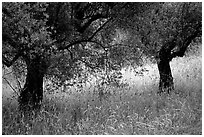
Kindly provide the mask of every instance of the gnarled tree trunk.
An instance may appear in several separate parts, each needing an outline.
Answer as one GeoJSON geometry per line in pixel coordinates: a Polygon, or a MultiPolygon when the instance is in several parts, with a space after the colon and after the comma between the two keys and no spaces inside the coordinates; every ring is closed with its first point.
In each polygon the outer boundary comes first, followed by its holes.
{"type": "Polygon", "coordinates": [[[33,59],[30,59],[30,60],[26,62],[27,66],[27,72],[26,81],[23,89],[20,94],[19,99],[19,106],[21,110],[26,111],[28,110],[29,111],[35,110],[40,108],[43,97],[43,78],[47,68],[46,62],[39,56],[38,56],[33,59]]]}
{"type": "MultiPolygon", "coordinates": [[[[170,61],[172,60],[171,54],[171,50],[174,45],[166,45],[163,47],[162,48],[159,53],[159,61],[157,63],[160,76],[159,86],[159,90],[158,93],[160,93],[165,92],[170,93],[171,90],[174,89],[173,77],[171,71],[170,65],[170,61]]],[[[176,44],[173,42],[169,43],[167,44],[176,44]]]]}
{"type": "Polygon", "coordinates": [[[171,72],[170,63],[168,60],[162,59],[158,62],[158,67],[160,76],[159,87],[159,92],[157,93],[165,92],[169,93],[172,89],[174,89],[173,77],[171,72]]]}

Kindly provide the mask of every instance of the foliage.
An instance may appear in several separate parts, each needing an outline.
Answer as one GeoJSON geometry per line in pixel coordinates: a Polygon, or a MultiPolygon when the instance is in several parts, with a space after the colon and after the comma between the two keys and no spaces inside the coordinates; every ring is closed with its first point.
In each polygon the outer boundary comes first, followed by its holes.
{"type": "MultiPolygon", "coordinates": [[[[114,28],[109,29],[111,23],[113,19],[112,15],[115,10],[124,5],[123,3],[119,4],[112,5],[108,3],[64,3],[62,4],[56,4],[48,13],[50,14],[48,24],[50,25],[53,32],[52,35],[56,40],[58,49],[63,51],[59,51],[59,56],[58,60],[59,64],[52,64],[50,68],[54,68],[60,73],[56,75],[62,80],[62,83],[71,79],[70,74],[77,77],[82,74],[83,70],[86,73],[96,73],[103,71],[111,71],[119,68],[114,67],[117,65],[115,62],[112,63],[108,62],[109,59],[107,47],[113,40],[114,28]],[[60,16],[66,16],[67,20],[65,22],[60,20],[62,17],[60,16]],[[65,8],[70,10],[62,10],[65,8]],[[74,45],[71,43],[77,43],[74,45]],[[52,10],[55,11],[53,14],[52,10]]],[[[117,58],[112,58],[116,61],[120,60],[117,58]]],[[[53,62],[57,62],[53,57],[53,62]]],[[[55,74],[52,69],[51,74],[55,74]]]]}
{"type": "Polygon", "coordinates": [[[35,57],[36,55],[37,54],[44,57],[46,60],[49,59],[50,53],[53,47],[50,44],[52,43],[52,39],[50,37],[50,33],[45,29],[47,29],[46,25],[47,17],[48,16],[45,12],[47,5],[46,3],[3,3],[3,13],[2,17],[3,35],[3,44],[2,48],[3,54],[3,64],[9,67],[9,66],[13,65],[13,67],[12,67],[19,77],[20,79],[24,75],[25,77],[26,71],[26,66],[25,62],[27,59],[31,59],[35,57]]]}
{"type": "MultiPolygon", "coordinates": [[[[93,96],[91,89],[84,90],[79,93],[74,90],[70,95],[61,93],[51,96],[46,94],[42,109],[37,115],[25,117],[20,115],[16,105],[15,100],[8,100],[7,102],[3,102],[2,116],[2,134],[21,134],[54,135],[68,135],[72,134],[89,135],[93,134],[96,135],[113,135],[117,134],[122,135],[167,135],[198,135],[202,134],[202,99],[201,64],[201,57],[190,57],[179,58],[172,61],[174,76],[177,77],[175,82],[176,86],[175,90],[179,94],[163,95],[158,97],[155,93],[156,88],[155,86],[155,82],[158,78],[158,74],[152,72],[144,76],[144,80],[137,80],[137,88],[132,85],[127,88],[122,87],[118,89],[115,95],[109,96],[100,102],[97,97],[93,96]],[[187,67],[186,64],[190,64],[187,67]],[[139,81],[143,81],[140,84],[139,81]]],[[[156,72],[156,65],[154,68],[156,72]]]]}
{"type": "Polygon", "coordinates": [[[2,6],[2,52],[3,64],[8,67],[12,66],[16,76],[24,81],[26,75],[29,62],[36,57],[42,58],[47,68],[46,74],[44,78],[44,83],[48,83],[43,102],[41,111],[22,114],[18,109],[16,99],[9,98],[3,101],[3,120],[2,124],[3,134],[201,134],[202,121],[201,70],[200,57],[185,58],[183,63],[181,59],[176,59],[172,60],[172,71],[175,78],[175,93],[158,96],[154,93],[158,90],[154,83],[158,81],[159,76],[155,69],[146,72],[148,76],[137,76],[133,81],[129,78],[130,83],[126,82],[123,83],[121,69],[132,67],[143,64],[145,59],[155,60],[155,56],[161,48],[169,48],[173,53],[172,58],[183,55],[189,45],[189,50],[196,50],[196,45],[191,41],[196,39],[200,42],[199,38],[201,35],[201,19],[202,15],[201,8],[201,3],[93,3],[86,2],[84,3],[3,3],[2,6]],[[168,47],[168,42],[174,40],[173,47],[168,47]],[[55,90],[53,94],[48,94],[51,90],[55,90]],[[63,85],[65,89],[57,89],[63,85]],[[66,90],[66,86],[72,87],[66,90]],[[73,85],[76,85],[76,90],[73,85]]]}
{"type": "Polygon", "coordinates": [[[144,13],[147,13],[137,17],[138,19],[138,23],[137,21],[138,28],[136,33],[140,33],[135,36],[139,36],[143,46],[141,47],[146,55],[154,56],[156,57],[159,50],[163,47],[167,46],[166,43],[167,43],[175,39],[176,39],[176,43],[173,48],[168,47],[172,50],[172,57],[177,56],[182,56],[176,53],[180,51],[184,53],[183,49],[181,48],[187,47],[192,41],[195,37],[199,37],[200,36],[201,28],[201,19],[202,15],[201,10],[201,3],[170,3],[166,2],[168,3],[161,3],[157,5],[152,9],[148,10],[144,13]],[[195,35],[192,39],[191,36],[195,34],[195,35]],[[174,52],[175,54],[174,56],[173,54],[174,52]],[[186,41],[191,40],[188,42],[186,41]]]}
{"type": "MultiPolygon", "coordinates": [[[[88,43],[96,34],[98,29],[102,26],[105,21],[104,19],[107,17],[108,9],[108,4],[102,3],[3,3],[3,61],[4,65],[9,66],[17,64],[20,66],[24,66],[24,61],[28,61],[36,56],[41,56],[45,61],[49,67],[49,69],[46,77],[49,79],[54,77],[63,82],[78,75],[83,71],[84,63],[90,67],[96,69],[96,67],[103,67],[103,55],[100,55],[100,51],[93,50],[92,46],[95,42],[88,43]],[[84,60],[86,59],[91,60],[92,65],[89,65],[84,60]],[[67,48],[67,51],[63,50],[67,48]],[[21,61],[17,60],[21,58],[21,61]]],[[[17,67],[14,66],[15,70],[18,71],[17,67]]],[[[19,75],[24,71],[19,71],[19,75]]],[[[26,66],[21,68],[26,69],[26,66]]]]}
{"type": "Polygon", "coordinates": [[[201,7],[200,3],[138,3],[88,3],[83,3],[3,3],[3,57],[12,62],[18,57],[21,51],[30,58],[36,54],[44,56],[47,60],[47,62],[52,62],[48,75],[53,74],[58,77],[68,78],[68,81],[75,74],[72,68],[77,70],[79,75],[81,69],[76,67],[82,66],[91,67],[92,69],[103,68],[108,57],[109,69],[117,69],[131,65],[139,65],[142,63],[142,59],[146,56],[153,59],[165,42],[177,37],[177,44],[174,50],[179,50],[178,46],[182,47],[181,41],[183,43],[188,36],[196,30],[196,27],[199,26],[201,18],[201,7]],[[11,43],[18,43],[19,46],[15,46],[11,43]],[[13,39],[12,42],[8,43],[9,39],[13,39]],[[121,9],[119,14],[117,9],[121,9]]]}
{"type": "Polygon", "coordinates": [[[5,35],[5,41],[7,37],[8,37],[17,43],[20,43],[19,46],[14,46],[13,44],[9,43],[15,50],[19,50],[23,48],[25,49],[29,49],[29,51],[23,51],[27,53],[25,54],[31,54],[28,56],[33,56],[33,54],[38,53],[43,55],[44,54],[49,53],[50,45],[48,44],[52,42],[52,41],[49,36],[49,32],[46,31],[46,23],[45,25],[47,15],[44,13],[47,5],[44,3],[27,4],[21,3],[4,3],[3,5],[5,10],[7,14],[3,14],[3,39],[5,35]],[[10,37],[8,36],[10,33],[10,37]],[[9,11],[7,9],[8,7],[9,11]]]}

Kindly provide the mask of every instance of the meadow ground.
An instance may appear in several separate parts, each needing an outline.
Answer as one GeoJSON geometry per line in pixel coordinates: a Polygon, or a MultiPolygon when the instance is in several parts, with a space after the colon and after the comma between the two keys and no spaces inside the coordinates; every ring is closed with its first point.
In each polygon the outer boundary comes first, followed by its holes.
{"type": "Polygon", "coordinates": [[[123,72],[124,76],[123,80],[129,84],[128,86],[117,88],[110,87],[109,89],[104,89],[112,92],[101,99],[97,97],[96,91],[89,89],[85,89],[73,91],[68,91],[67,93],[45,94],[42,110],[37,115],[25,116],[20,114],[17,109],[17,102],[15,96],[11,97],[11,91],[4,86],[3,90],[2,117],[2,134],[41,134],[45,135],[58,134],[62,135],[67,134],[76,134],[85,135],[89,134],[102,135],[106,134],[111,135],[121,134],[130,135],[137,134],[142,135],[146,134],[151,135],[159,135],[163,134],[168,135],[173,135],[184,134],[191,135],[202,134],[202,62],[201,57],[195,56],[180,58],[175,59],[171,62],[171,66],[175,85],[175,90],[169,95],[164,94],[160,96],[157,95],[159,75],[156,65],[149,65],[145,66],[149,71],[143,76],[134,76],[134,73],[129,71],[123,72]]]}

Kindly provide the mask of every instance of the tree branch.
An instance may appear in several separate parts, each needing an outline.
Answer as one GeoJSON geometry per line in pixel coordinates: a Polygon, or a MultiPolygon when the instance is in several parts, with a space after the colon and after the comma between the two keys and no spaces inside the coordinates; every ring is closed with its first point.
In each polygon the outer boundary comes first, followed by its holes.
{"type": "Polygon", "coordinates": [[[193,39],[194,39],[200,35],[200,27],[202,27],[202,25],[200,24],[196,27],[196,31],[191,35],[186,38],[183,43],[185,43],[179,48],[180,49],[176,51],[171,54],[171,57],[172,59],[178,56],[179,57],[183,57],[188,46],[189,46],[193,39]]]}
{"type": "Polygon", "coordinates": [[[19,51],[11,61],[9,61],[3,54],[2,56],[2,60],[4,65],[7,65],[5,66],[10,67],[21,55],[22,57],[22,51],[19,51]]]}
{"type": "Polygon", "coordinates": [[[90,40],[101,30],[102,30],[105,25],[113,19],[114,18],[109,18],[106,22],[93,33],[92,36],[91,36],[87,39],[90,40]]]}
{"type": "Polygon", "coordinates": [[[94,41],[92,41],[93,37],[101,30],[102,30],[105,25],[109,22],[110,22],[112,18],[109,19],[100,27],[87,39],[76,41],[67,45],[68,46],[63,47],[59,47],[58,50],[62,50],[67,49],[72,46],[78,44],[82,43],[83,42],[88,42],[95,43],[99,45],[104,48],[101,43],[94,41]]]}
{"type": "Polygon", "coordinates": [[[95,15],[94,15],[90,18],[92,19],[90,19],[82,26],[78,28],[78,31],[82,33],[86,30],[87,27],[88,29],[88,25],[89,27],[91,23],[96,20],[102,18],[103,18],[107,17],[101,14],[97,14],[95,15]]]}
{"type": "Polygon", "coordinates": [[[16,51],[17,49],[16,55],[12,58],[14,59],[10,60],[5,56],[5,54],[2,55],[2,58],[3,64],[7,66],[8,67],[10,67],[20,56],[24,56],[25,57],[23,53],[23,52],[27,49],[23,48],[23,44],[20,44],[14,40],[8,35],[10,34],[4,33],[2,35],[2,41],[7,41],[9,45],[15,49],[16,51]]]}
{"type": "Polygon", "coordinates": [[[58,50],[62,50],[70,48],[71,46],[85,42],[86,44],[88,42],[97,44],[101,46],[102,47],[103,47],[102,44],[96,41],[90,40],[84,39],[86,40],[82,40],[76,41],[67,45],[68,46],[63,47],[59,47],[58,50]]]}

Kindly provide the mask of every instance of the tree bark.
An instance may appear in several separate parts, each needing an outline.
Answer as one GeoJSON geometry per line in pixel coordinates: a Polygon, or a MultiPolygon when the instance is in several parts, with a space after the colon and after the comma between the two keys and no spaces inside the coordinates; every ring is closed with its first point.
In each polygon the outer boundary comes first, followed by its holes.
{"type": "Polygon", "coordinates": [[[26,62],[27,66],[27,72],[26,81],[24,87],[21,92],[19,98],[19,104],[20,110],[27,111],[37,110],[40,109],[41,104],[43,97],[43,78],[47,68],[46,63],[40,56],[38,56],[26,62]]]}
{"type": "Polygon", "coordinates": [[[171,71],[170,64],[171,63],[167,60],[162,59],[158,64],[158,67],[160,76],[159,89],[158,93],[160,93],[165,92],[170,93],[171,90],[174,89],[173,77],[171,71]]]}
{"type": "MultiPolygon", "coordinates": [[[[170,61],[172,60],[171,55],[171,50],[168,45],[168,48],[166,48],[167,45],[165,46],[160,50],[159,55],[159,61],[157,62],[160,78],[159,86],[159,90],[158,93],[161,94],[159,93],[165,92],[170,93],[170,91],[174,89],[174,85],[173,78],[170,66],[170,61]]],[[[173,44],[172,42],[171,44],[173,44]]]]}

